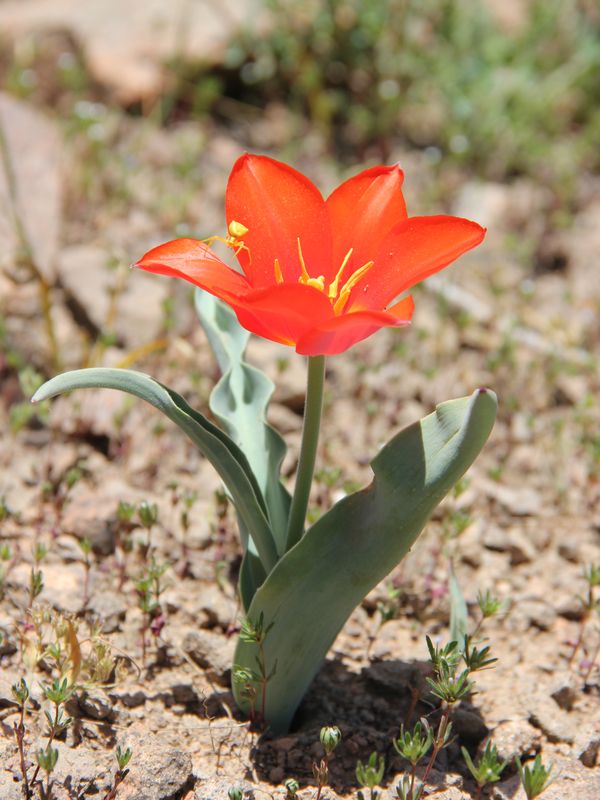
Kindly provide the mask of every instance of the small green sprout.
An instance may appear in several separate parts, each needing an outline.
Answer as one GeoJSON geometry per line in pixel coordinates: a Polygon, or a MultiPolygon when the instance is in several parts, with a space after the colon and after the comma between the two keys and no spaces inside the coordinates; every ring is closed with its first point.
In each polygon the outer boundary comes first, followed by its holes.
{"type": "Polygon", "coordinates": [[[487,589],[485,593],[479,592],[477,596],[477,603],[484,619],[488,619],[498,614],[502,607],[502,601],[497,598],[487,589]]]}
{"type": "Polygon", "coordinates": [[[404,775],[396,786],[396,797],[400,800],[420,800],[423,794],[424,788],[424,784],[412,776],[404,775]]]}
{"type": "Polygon", "coordinates": [[[229,800],[243,800],[243,791],[241,787],[237,786],[233,786],[228,789],[228,796],[229,800]]]}
{"type": "Polygon", "coordinates": [[[241,620],[241,629],[239,634],[241,641],[248,643],[253,643],[259,645],[263,644],[274,623],[271,623],[265,628],[263,611],[261,612],[257,621],[255,622],[246,617],[241,620]]]}
{"type": "Polygon", "coordinates": [[[58,749],[52,747],[49,743],[46,748],[41,748],[37,751],[36,758],[39,767],[49,776],[53,771],[57,763],[59,754],[58,749]]]}
{"type": "Polygon", "coordinates": [[[463,660],[469,671],[474,672],[488,668],[498,660],[494,657],[489,657],[490,653],[490,646],[485,646],[480,649],[471,644],[472,637],[467,634],[464,638],[463,660]]]}
{"type": "Polygon", "coordinates": [[[539,753],[535,758],[532,766],[526,765],[523,767],[519,758],[515,759],[519,773],[520,780],[528,800],[532,800],[542,794],[554,780],[556,776],[552,776],[553,766],[545,767],[541,759],[539,753]]]}
{"type": "Polygon", "coordinates": [[[336,726],[328,726],[326,727],[322,727],[320,731],[320,741],[324,749],[326,755],[329,757],[340,743],[342,736],[340,729],[336,726]]]}
{"type": "Polygon", "coordinates": [[[129,763],[133,754],[131,748],[128,747],[124,749],[118,744],[115,753],[116,758],[119,771],[122,772],[125,770],[129,763]]]}
{"type": "Polygon", "coordinates": [[[508,762],[499,760],[496,746],[489,741],[475,765],[468,751],[463,746],[461,750],[464,759],[470,772],[478,786],[478,799],[482,789],[485,785],[499,781],[502,773],[508,762]]]}
{"type": "Polygon", "coordinates": [[[284,786],[286,790],[286,796],[285,800],[297,800],[297,794],[300,788],[300,784],[295,778],[289,778],[284,782],[284,786]]]}
{"type": "Polygon", "coordinates": [[[474,683],[469,680],[470,669],[466,669],[457,675],[447,664],[443,664],[438,673],[436,678],[425,678],[433,695],[437,697],[449,705],[452,705],[470,694],[474,687],[474,683]]]}
{"type": "Polygon", "coordinates": [[[400,729],[400,735],[398,739],[393,741],[393,745],[397,752],[414,766],[427,754],[433,742],[433,732],[429,724],[424,717],[415,724],[412,732],[405,730],[403,724],[400,729]]]}
{"type": "Polygon", "coordinates": [[[12,685],[11,690],[13,696],[20,707],[24,707],[28,700],[30,696],[30,692],[26,682],[24,678],[21,678],[19,682],[12,685]]]}
{"type": "Polygon", "coordinates": [[[144,500],[138,505],[138,513],[139,519],[143,527],[147,530],[151,529],[157,522],[158,518],[158,508],[157,504],[150,504],[144,500]]]}
{"type": "Polygon", "coordinates": [[[120,500],[118,505],[117,512],[117,518],[120,523],[130,523],[132,520],[136,510],[135,505],[122,500],[120,500]]]}
{"type": "MultiPolygon", "coordinates": [[[[358,760],[356,766],[356,778],[361,787],[370,789],[370,800],[377,800],[379,793],[374,788],[381,784],[385,770],[385,759],[374,751],[371,754],[367,763],[364,765],[362,761],[358,760]]],[[[358,793],[359,800],[364,800],[364,794],[360,790],[358,793]]]]}

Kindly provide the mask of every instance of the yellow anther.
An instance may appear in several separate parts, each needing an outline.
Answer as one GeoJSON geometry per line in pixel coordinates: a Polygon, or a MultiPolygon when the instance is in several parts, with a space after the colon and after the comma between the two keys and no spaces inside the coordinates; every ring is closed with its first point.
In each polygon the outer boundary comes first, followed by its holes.
{"type": "Polygon", "coordinates": [[[284,283],[284,279],[279,261],[276,257],[275,259],[274,264],[274,269],[275,279],[278,284],[284,283]]]}
{"type": "Polygon", "coordinates": [[[362,278],[374,265],[374,261],[370,261],[355,271],[341,289],[339,296],[333,307],[334,313],[338,314],[342,312],[346,304],[353,289],[362,278]]]}
{"type": "Polygon", "coordinates": [[[304,283],[307,285],[317,289],[322,292],[324,292],[325,280],[324,276],[320,276],[317,278],[310,278],[304,283]]]}
{"type": "Polygon", "coordinates": [[[233,220],[228,224],[228,232],[231,237],[236,240],[241,240],[248,233],[249,229],[241,223],[233,220]]]}
{"type": "Polygon", "coordinates": [[[339,288],[339,282],[343,274],[345,268],[353,252],[353,247],[347,253],[344,258],[341,266],[333,281],[330,285],[328,291],[328,296],[331,301],[336,298],[338,294],[339,288]]]}

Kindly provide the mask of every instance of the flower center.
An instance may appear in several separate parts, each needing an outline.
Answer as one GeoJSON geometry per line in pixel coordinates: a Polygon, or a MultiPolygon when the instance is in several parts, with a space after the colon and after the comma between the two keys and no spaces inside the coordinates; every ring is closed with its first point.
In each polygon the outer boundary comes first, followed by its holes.
{"type": "MultiPolygon", "coordinates": [[[[325,279],[323,275],[316,278],[311,277],[307,269],[303,255],[299,237],[297,240],[298,254],[301,270],[301,274],[298,281],[302,284],[315,288],[322,292],[327,294],[328,299],[332,302],[334,312],[337,316],[342,313],[353,289],[362,278],[374,265],[374,261],[369,261],[353,272],[341,287],[339,285],[344,271],[353,252],[353,247],[347,252],[333,281],[325,289],[325,279]]],[[[284,279],[279,260],[275,258],[274,267],[275,278],[277,283],[283,283],[284,279]]]]}

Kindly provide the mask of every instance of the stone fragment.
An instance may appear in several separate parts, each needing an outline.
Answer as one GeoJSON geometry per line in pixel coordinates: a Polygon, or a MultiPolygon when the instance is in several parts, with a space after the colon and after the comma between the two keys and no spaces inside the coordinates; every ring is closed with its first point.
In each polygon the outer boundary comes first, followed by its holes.
{"type": "Polygon", "coordinates": [[[185,637],[182,644],[183,651],[191,657],[194,662],[206,670],[208,677],[223,685],[229,685],[231,672],[231,668],[235,646],[234,640],[210,632],[206,630],[190,631],[185,637]]]}
{"type": "Polygon", "coordinates": [[[578,759],[586,768],[594,768],[597,764],[600,751],[600,730],[592,725],[585,725],[577,734],[575,740],[574,749],[578,759]]]}
{"type": "Polygon", "coordinates": [[[549,698],[538,691],[528,702],[529,720],[535,727],[539,728],[549,741],[555,743],[560,742],[573,743],[576,735],[576,730],[573,722],[566,712],[563,711],[549,698]]]}
{"type": "Polygon", "coordinates": [[[59,244],[62,196],[62,156],[60,136],[56,125],[29,105],[0,92],[0,129],[5,142],[10,168],[10,175],[6,171],[3,158],[0,159],[0,270],[17,262],[23,246],[18,233],[18,225],[22,228],[36,269],[44,278],[49,285],[53,284],[56,272],[56,260],[59,244]]]}
{"type": "Polygon", "coordinates": [[[103,633],[112,633],[120,629],[122,623],[126,618],[127,605],[123,597],[116,591],[97,590],[92,593],[87,605],[87,610],[97,618],[102,626],[103,633]]]}
{"type": "Polygon", "coordinates": [[[564,672],[554,675],[550,695],[558,705],[561,708],[567,711],[571,710],[579,694],[581,688],[580,683],[572,672],[564,670],[564,672]]]}
{"type": "Polygon", "coordinates": [[[91,688],[83,692],[78,699],[78,703],[81,710],[84,715],[93,719],[100,720],[105,720],[111,718],[113,711],[113,706],[109,697],[102,689],[96,688],[91,688]]]}
{"type": "MultiPolygon", "coordinates": [[[[59,753],[57,764],[53,776],[57,781],[70,791],[71,796],[78,797],[85,791],[96,794],[108,791],[112,778],[111,769],[114,756],[108,752],[93,750],[80,746],[73,748],[61,741],[54,740],[53,746],[57,748],[59,753]]],[[[40,740],[39,745],[44,747],[46,740],[40,740]]]]}
{"type": "Polygon", "coordinates": [[[115,702],[119,702],[128,708],[135,708],[145,704],[147,697],[146,693],[142,688],[128,687],[117,687],[111,690],[110,695],[111,699],[115,702]]]}
{"type": "Polygon", "coordinates": [[[512,719],[500,723],[493,730],[491,738],[497,748],[500,759],[505,760],[512,764],[516,757],[525,759],[533,755],[539,750],[541,743],[541,733],[536,729],[525,719],[512,719]]]}
{"type": "Polygon", "coordinates": [[[146,735],[139,737],[131,735],[126,738],[125,745],[130,747],[135,754],[130,763],[130,771],[125,782],[119,788],[119,800],[177,800],[192,788],[194,781],[191,755],[182,750],[167,746],[158,736],[146,735]]]}
{"type": "Polygon", "coordinates": [[[462,707],[456,708],[452,715],[453,728],[460,739],[468,743],[473,744],[478,743],[486,737],[489,731],[484,721],[478,713],[462,707]]]}

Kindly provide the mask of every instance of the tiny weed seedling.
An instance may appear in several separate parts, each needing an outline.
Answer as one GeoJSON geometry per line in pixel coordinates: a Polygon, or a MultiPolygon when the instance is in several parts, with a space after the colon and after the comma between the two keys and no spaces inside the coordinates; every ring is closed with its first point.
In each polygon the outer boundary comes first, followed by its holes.
{"type": "Polygon", "coordinates": [[[300,788],[300,784],[295,778],[290,778],[284,781],[284,786],[286,791],[285,800],[297,800],[298,796],[298,792],[300,788]]]}
{"type": "Polygon", "coordinates": [[[247,698],[251,703],[251,709],[250,722],[263,728],[266,724],[265,713],[268,683],[276,673],[277,663],[275,662],[270,672],[267,666],[264,647],[265,641],[274,623],[265,626],[264,616],[261,612],[256,623],[248,618],[241,619],[240,639],[257,647],[258,651],[255,658],[257,670],[234,667],[233,678],[243,689],[247,698]],[[260,690],[260,709],[256,710],[256,698],[260,690]]]}
{"type": "Polygon", "coordinates": [[[115,756],[117,763],[117,769],[114,776],[112,785],[108,792],[104,795],[103,800],[115,800],[119,786],[125,779],[129,771],[128,766],[132,756],[132,750],[128,747],[124,749],[119,745],[116,747],[115,756]]]}
{"type": "Polygon", "coordinates": [[[410,775],[403,776],[396,787],[396,793],[399,800],[420,800],[424,787],[423,783],[417,780],[417,767],[419,763],[428,753],[433,743],[434,734],[427,720],[423,718],[415,724],[412,731],[405,730],[404,725],[401,726],[399,738],[393,741],[393,746],[398,753],[412,765],[410,775]]]}
{"type": "MultiPolygon", "coordinates": [[[[379,755],[374,750],[365,765],[359,759],[356,765],[356,778],[360,786],[369,790],[369,800],[377,800],[380,794],[375,788],[381,784],[385,770],[385,761],[383,757],[379,755]]],[[[363,791],[359,790],[357,794],[358,800],[365,800],[363,791]]]]}
{"type": "Polygon", "coordinates": [[[477,791],[476,800],[479,800],[483,789],[487,785],[499,781],[502,773],[508,762],[499,759],[496,746],[489,741],[475,765],[466,747],[461,747],[461,752],[469,770],[477,785],[477,791]]]}
{"type": "Polygon", "coordinates": [[[528,800],[533,800],[541,795],[550,785],[554,781],[556,776],[552,776],[553,766],[546,767],[543,763],[539,754],[535,758],[532,765],[527,765],[523,766],[519,758],[515,759],[522,785],[528,800]]]}
{"type": "Polygon", "coordinates": [[[324,757],[318,762],[314,762],[312,767],[314,777],[317,782],[317,792],[315,800],[320,800],[323,788],[327,786],[329,782],[329,764],[332,754],[340,743],[342,738],[341,730],[336,726],[326,726],[320,729],[320,741],[324,751],[324,757]]]}

